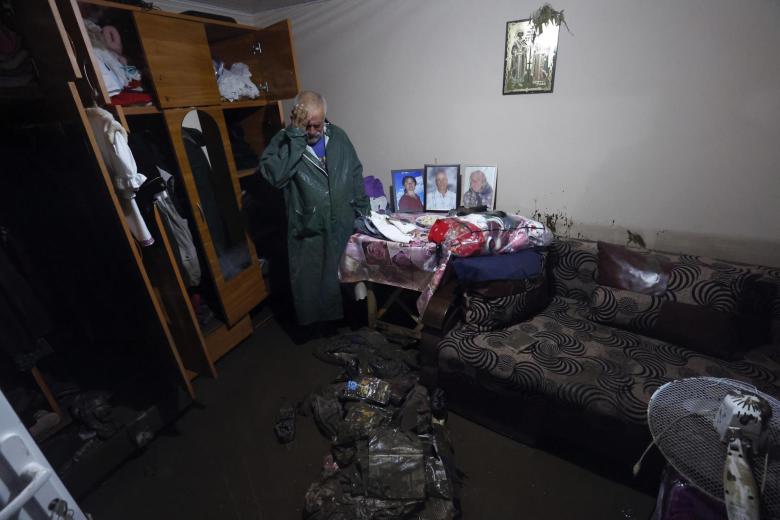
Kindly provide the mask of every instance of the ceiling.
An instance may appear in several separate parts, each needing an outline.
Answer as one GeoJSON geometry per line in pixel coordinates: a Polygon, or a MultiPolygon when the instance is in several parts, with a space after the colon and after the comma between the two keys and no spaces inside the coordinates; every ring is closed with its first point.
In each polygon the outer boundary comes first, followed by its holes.
{"type": "Polygon", "coordinates": [[[251,15],[262,11],[309,2],[313,0],[197,0],[198,4],[211,7],[215,9],[223,8],[228,10],[241,11],[251,15]]]}

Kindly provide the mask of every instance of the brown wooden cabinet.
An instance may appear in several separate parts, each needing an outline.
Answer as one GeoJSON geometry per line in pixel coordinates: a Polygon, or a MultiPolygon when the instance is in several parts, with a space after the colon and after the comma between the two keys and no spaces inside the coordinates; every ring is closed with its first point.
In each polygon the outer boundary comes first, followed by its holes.
{"type": "Polygon", "coordinates": [[[4,162],[23,165],[2,176],[0,215],[21,223],[44,266],[52,271],[44,278],[52,288],[52,302],[64,327],[56,336],[67,355],[79,361],[78,376],[86,378],[85,388],[105,389],[114,394],[114,404],[122,407],[122,432],[98,444],[102,451],[85,464],[67,463],[82,492],[134,450],[142,432],[155,431],[174,418],[196,393],[191,381],[201,375],[217,377],[215,362],[254,331],[250,312],[268,296],[254,244],[247,234],[241,194],[256,179],[251,175],[266,144],[283,125],[280,100],[297,95],[298,83],[288,21],[263,29],[159,11],[146,11],[130,5],[101,0],[11,0],[17,30],[32,59],[39,77],[26,86],[0,90],[0,104],[6,148],[4,162]],[[141,248],[132,235],[87,114],[87,107],[106,107],[132,134],[148,133],[167,160],[180,192],[185,194],[184,215],[194,236],[204,274],[201,286],[209,286],[212,306],[221,323],[207,330],[200,324],[157,205],[143,215],[155,244],[141,248]],[[121,33],[124,57],[140,71],[153,103],[136,106],[113,106],[81,11],[95,7],[121,33]],[[264,87],[260,98],[229,103],[220,97],[212,63],[216,54],[230,64],[241,60],[250,66],[254,79],[264,87]],[[204,192],[184,143],[185,119],[195,111],[205,140],[203,150],[209,165],[213,193],[204,192]],[[28,155],[34,167],[17,158],[28,155]]]}
{"type": "MultiPolygon", "coordinates": [[[[106,22],[118,28],[129,63],[136,66],[142,73],[142,83],[153,96],[153,106],[120,106],[118,114],[125,118],[130,131],[147,128],[153,119],[158,130],[158,145],[166,148],[175,160],[179,184],[186,192],[190,213],[188,217],[200,251],[203,269],[213,289],[215,310],[224,323],[215,330],[199,330],[197,323],[190,323],[202,337],[210,362],[214,361],[252,332],[248,315],[268,294],[253,243],[246,234],[241,205],[241,179],[252,173],[257,164],[243,163],[239,172],[231,143],[235,133],[227,125],[239,125],[243,144],[259,157],[268,141],[284,125],[279,101],[296,96],[299,89],[289,21],[284,21],[264,29],[160,11],[147,11],[131,6],[103,0],[77,0],[87,11],[97,9],[106,22]],[[230,102],[220,96],[212,60],[219,60],[229,67],[238,62],[247,64],[260,91],[260,97],[230,102]],[[194,167],[185,140],[187,119],[193,118],[200,121],[196,129],[202,133],[209,171],[205,176],[194,167]]],[[[184,308],[175,314],[182,320],[193,314],[184,287],[178,302],[184,308]]],[[[172,293],[167,291],[168,300],[175,303],[172,293]]]]}
{"type": "Polygon", "coordinates": [[[285,20],[265,28],[261,28],[155,10],[150,11],[127,5],[104,0],[58,0],[62,2],[75,2],[88,9],[98,9],[105,20],[119,29],[129,62],[140,69],[145,79],[145,85],[153,95],[155,107],[168,108],[241,104],[259,106],[268,102],[292,98],[300,91],[289,21],[285,20]],[[212,60],[216,60],[229,67],[238,62],[247,64],[252,74],[252,80],[258,87],[260,94],[256,99],[243,98],[232,102],[221,97],[212,60]]]}
{"type": "Polygon", "coordinates": [[[40,74],[35,84],[0,92],[0,105],[5,121],[21,126],[40,123],[76,125],[69,132],[85,145],[89,161],[77,186],[88,186],[91,200],[81,202],[94,205],[107,232],[120,233],[120,239],[113,238],[113,258],[133,273],[132,279],[106,280],[106,287],[132,287],[135,300],[131,306],[153,318],[139,333],[129,322],[125,328],[138,333],[138,342],[157,346],[169,360],[182,388],[194,398],[191,380],[201,374],[216,376],[215,361],[253,332],[249,313],[268,296],[255,246],[247,233],[242,204],[242,184],[246,186],[266,145],[284,123],[280,100],[295,96],[299,90],[289,22],[281,22],[265,29],[160,11],[147,11],[133,6],[104,0],[13,0],[18,28],[40,74]],[[206,331],[200,326],[170,242],[157,214],[144,215],[157,244],[141,249],[131,235],[92,130],[85,118],[85,106],[105,106],[131,133],[151,131],[156,145],[169,157],[180,190],[185,193],[189,220],[205,273],[204,283],[211,287],[213,309],[222,323],[206,331]],[[82,12],[97,9],[121,34],[125,57],[142,72],[143,82],[152,95],[153,103],[141,106],[112,106],[82,12]],[[261,98],[230,103],[220,97],[211,59],[217,56],[228,64],[246,62],[261,87],[261,98]],[[200,120],[205,142],[203,148],[210,167],[211,194],[204,192],[184,143],[185,119],[194,112],[200,120]],[[234,147],[238,138],[245,152],[242,157],[234,147]]]}

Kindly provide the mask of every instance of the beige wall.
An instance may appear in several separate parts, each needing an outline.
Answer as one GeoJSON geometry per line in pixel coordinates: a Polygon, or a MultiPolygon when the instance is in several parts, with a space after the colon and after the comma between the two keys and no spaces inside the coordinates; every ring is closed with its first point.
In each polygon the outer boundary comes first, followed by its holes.
{"type": "Polygon", "coordinates": [[[498,164],[498,209],[561,215],[574,221],[570,229],[557,225],[572,235],[626,242],[626,229],[640,233],[649,247],[780,265],[780,29],[780,3],[774,0],[570,0],[553,5],[564,10],[573,35],[561,30],[554,94],[502,96],[501,83],[505,22],[525,17],[542,2],[523,0],[329,0],[259,14],[255,21],[260,27],[289,16],[292,21],[302,86],[323,92],[329,100],[329,119],[347,129],[369,174],[379,175],[387,185],[390,170],[432,163],[498,164]]]}

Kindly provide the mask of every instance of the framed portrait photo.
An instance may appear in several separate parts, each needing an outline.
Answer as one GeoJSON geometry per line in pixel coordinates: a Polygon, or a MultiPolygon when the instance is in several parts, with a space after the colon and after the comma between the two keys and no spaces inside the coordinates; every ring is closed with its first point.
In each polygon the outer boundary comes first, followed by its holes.
{"type": "Polygon", "coordinates": [[[460,179],[459,176],[460,165],[425,165],[425,211],[448,211],[457,208],[458,204],[459,184],[460,179]]]}
{"type": "Polygon", "coordinates": [[[553,91],[559,32],[559,26],[550,22],[539,28],[535,27],[530,19],[507,22],[505,46],[505,56],[503,86],[503,94],[544,93],[549,93],[553,91]]]}
{"type": "Polygon", "coordinates": [[[497,176],[497,166],[467,166],[463,169],[461,185],[461,205],[470,208],[486,205],[488,210],[494,210],[496,202],[497,176]]]}
{"type": "Polygon", "coordinates": [[[425,192],[423,170],[418,169],[391,170],[392,186],[392,195],[395,212],[403,213],[410,212],[422,212],[425,208],[425,192]]]}

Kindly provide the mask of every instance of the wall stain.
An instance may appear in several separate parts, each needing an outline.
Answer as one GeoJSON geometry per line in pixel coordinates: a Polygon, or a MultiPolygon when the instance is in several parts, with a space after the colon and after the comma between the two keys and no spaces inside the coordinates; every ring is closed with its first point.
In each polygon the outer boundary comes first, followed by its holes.
{"type": "Polygon", "coordinates": [[[645,242],[642,236],[638,233],[634,233],[627,229],[627,245],[633,244],[637,246],[642,248],[646,248],[645,242]]]}
{"type": "Polygon", "coordinates": [[[535,209],[531,216],[535,220],[541,222],[556,235],[560,235],[568,237],[570,231],[574,224],[573,218],[567,215],[562,212],[544,213],[537,209],[535,209]]]}

